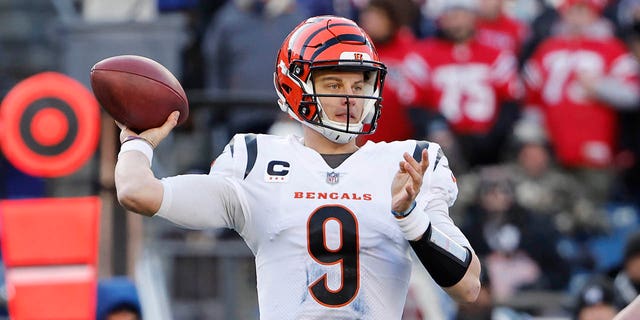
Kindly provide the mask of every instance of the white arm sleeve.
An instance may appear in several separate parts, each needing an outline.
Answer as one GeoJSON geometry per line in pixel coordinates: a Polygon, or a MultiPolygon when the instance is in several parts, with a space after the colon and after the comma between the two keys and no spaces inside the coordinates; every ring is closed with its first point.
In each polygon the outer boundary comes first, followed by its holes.
{"type": "Polygon", "coordinates": [[[239,230],[243,229],[245,221],[239,199],[230,178],[217,175],[180,175],[162,179],[164,190],[163,199],[159,211],[155,214],[181,226],[193,229],[220,228],[224,227],[239,230]]]}
{"type": "Polygon", "coordinates": [[[429,202],[426,207],[425,210],[429,216],[433,228],[437,229],[446,235],[457,244],[473,250],[467,238],[457,226],[453,222],[449,216],[447,203],[443,200],[435,199],[429,202]]]}
{"type": "Polygon", "coordinates": [[[441,150],[440,146],[430,141],[429,154],[430,163],[425,174],[425,181],[421,190],[417,203],[419,208],[422,208],[428,215],[433,228],[437,229],[446,235],[455,242],[460,245],[471,248],[469,241],[455,224],[449,215],[449,207],[453,205],[457,197],[458,191],[455,178],[449,167],[448,160],[441,150]]]}

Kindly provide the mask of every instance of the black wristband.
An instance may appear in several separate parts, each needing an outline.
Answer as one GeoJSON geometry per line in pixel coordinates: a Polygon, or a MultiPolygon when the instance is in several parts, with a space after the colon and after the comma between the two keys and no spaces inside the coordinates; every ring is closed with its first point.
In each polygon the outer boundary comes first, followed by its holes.
{"type": "Polygon", "coordinates": [[[469,267],[472,257],[470,249],[454,243],[449,239],[451,247],[456,249],[447,251],[439,241],[432,236],[434,231],[439,233],[435,238],[447,237],[439,231],[435,229],[430,225],[424,235],[418,241],[408,241],[418,257],[436,283],[442,287],[449,287],[454,285],[462,279],[469,267]]]}
{"type": "Polygon", "coordinates": [[[391,212],[394,216],[398,218],[402,218],[407,216],[414,210],[417,205],[417,202],[414,200],[408,209],[402,212],[398,212],[393,210],[391,210],[391,212]]]}

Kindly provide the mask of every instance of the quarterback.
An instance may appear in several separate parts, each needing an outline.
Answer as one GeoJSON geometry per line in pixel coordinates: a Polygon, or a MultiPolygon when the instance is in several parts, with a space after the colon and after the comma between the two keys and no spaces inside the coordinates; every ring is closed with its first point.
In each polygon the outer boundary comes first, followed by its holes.
{"type": "Polygon", "coordinates": [[[479,293],[480,264],[468,241],[449,217],[448,210],[457,197],[457,187],[446,157],[436,143],[411,140],[386,143],[368,142],[359,148],[355,139],[358,135],[372,133],[381,114],[381,92],[386,72],[367,34],[351,20],[333,16],[321,16],[307,19],[295,28],[284,41],[275,64],[274,82],[281,109],[303,125],[303,137],[248,134],[236,134],[213,164],[209,175],[181,175],[160,179],[155,178],[150,168],[154,148],[176,125],[178,115],[175,111],[162,126],[137,134],[121,126],[121,149],[115,171],[118,199],[123,206],[131,211],[149,216],[159,216],[187,228],[231,228],[241,235],[255,256],[260,319],[400,319],[409,283],[412,249],[436,282],[458,302],[473,302],[479,293]]]}

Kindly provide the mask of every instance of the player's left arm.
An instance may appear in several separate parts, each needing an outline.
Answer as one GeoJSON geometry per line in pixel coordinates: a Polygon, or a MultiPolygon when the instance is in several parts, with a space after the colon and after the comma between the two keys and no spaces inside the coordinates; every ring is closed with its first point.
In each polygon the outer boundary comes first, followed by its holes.
{"type": "MultiPolygon", "coordinates": [[[[392,213],[417,256],[435,281],[457,302],[472,302],[476,300],[480,290],[480,264],[467,239],[453,223],[448,214],[448,208],[455,198],[456,192],[455,184],[447,186],[442,180],[442,175],[449,175],[448,179],[453,179],[445,158],[437,148],[439,153],[436,157],[433,166],[430,166],[427,146],[416,154],[420,162],[406,152],[392,183],[392,213]],[[425,177],[429,177],[428,190],[429,194],[423,195],[418,199],[425,177]],[[425,174],[428,170],[432,172],[425,174]]],[[[420,151],[420,145],[415,149],[420,151]]]]}
{"type": "Polygon", "coordinates": [[[628,320],[637,319],[637,317],[640,313],[640,295],[633,300],[622,310],[612,319],[615,320],[628,320]]]}

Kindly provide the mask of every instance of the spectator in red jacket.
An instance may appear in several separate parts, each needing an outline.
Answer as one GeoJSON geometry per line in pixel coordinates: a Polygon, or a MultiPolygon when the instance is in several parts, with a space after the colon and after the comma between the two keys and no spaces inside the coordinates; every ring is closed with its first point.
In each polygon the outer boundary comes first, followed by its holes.
{"type": "Polygon", "coordinates": [[[382,95],[383,101],[383,108],[375,134],[362,136],[363,141],[370,140],[378,142],[410,139],[414,137],[414,129],[410,120],[407,108],[415,98],[417,93],[415,85],[410,81],[407,75],[411,68],[413,47],[417,39],[409,27],[412,12],[416,12],[418,8],[412,0],[371,0],[360,12],[360,25],[371,37],[377,49],[381,60],[388,68],[382,95]]]}
{"type": "Polygon", "coordinates": [[[525,65],[524,76],[527,88],[527,106],[523,120],[535,122],[545,127],[560,165],[570,169],[588,185],[593,187],[593,200],[606,198],[612,178],[610,171],[616,151],[618,123],[617,111],[638,106],[638,74],[637,63],[628,52],[622,42],[613,36],[611,25],[600,16],[604,1],[592,0],[568,0],[560,7],[561,19],[554,28],[554,35],[542,43],[525,65]]]}
{"type": "Polygon", "coordinates": [[[436,14],[439,31],[437,37],[426,39],[420,44],[417,50],[422,60],[417,72],[412,73],[413,79],[420,85],[420,93],[415,104],[422,107],[423,115],[413,117],[414,121],[424,126],[417,132],[441,144],[451,159],[460,160],[451,164],[459,171],[478,165],[494,164],[501,160],[500,156],[517,114],[517,106],[508,103],[518,100],[522,93],[522,86],[518,75],[516,57],[509,51],[502,51],[481,43],[475,36],[474,32],[477,20],[478,4],[475,0],[450,0],[442,3],[436,14]],[[456,149],[460,150],[461,156],[455,156],[456,149]]]}

